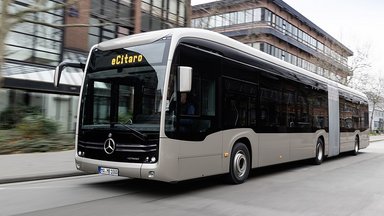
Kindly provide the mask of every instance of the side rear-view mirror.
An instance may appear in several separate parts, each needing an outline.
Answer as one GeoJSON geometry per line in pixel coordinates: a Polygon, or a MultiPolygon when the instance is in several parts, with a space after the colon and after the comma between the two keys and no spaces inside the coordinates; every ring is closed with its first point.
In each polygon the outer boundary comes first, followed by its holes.
{"type": "Polygon", "coordinates": [[[190,92],[192,87],[192,67],[183,66],[179,66],[178,69],[178,91],[181,92],[190,92]]]}
{"type": "Polygon", "coordinates": [[[63,71],[65,67],[69,67],[78,68],[82,69],[84,72],[85,65],[82,63],[76,63],[66,62],[62,62],[55,68],[54,77],[54,86],[57,87],[59,86],[59,84],[62,72],[63,71]]]}

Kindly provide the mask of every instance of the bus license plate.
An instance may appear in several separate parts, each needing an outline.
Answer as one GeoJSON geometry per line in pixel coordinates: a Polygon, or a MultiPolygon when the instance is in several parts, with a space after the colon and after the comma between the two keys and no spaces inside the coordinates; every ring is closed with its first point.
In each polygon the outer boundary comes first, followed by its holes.
{"type": "Polygon", "coordinates": [[[118,169],[112,168],[103,167],[99,167],[99,174],[106,175],[114,176],[118,176],[119,174],[117,173],[119,173],[118,169]]]}

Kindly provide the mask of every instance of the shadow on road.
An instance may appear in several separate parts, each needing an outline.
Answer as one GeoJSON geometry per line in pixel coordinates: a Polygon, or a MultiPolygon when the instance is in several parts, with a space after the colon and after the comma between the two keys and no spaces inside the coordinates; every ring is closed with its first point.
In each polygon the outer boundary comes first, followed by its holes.
{"type": "MultiPolygon", "coordinates": [[[[153,197],[162,198],[180,195],[199,191],[212,190],[221,187],[236,187],[236,185],[232,185],[226,182],[225,175],[220,175],[216,176],[208,177],[173,183],[166,183],[162,182],[138,179],[132,179],[121,177],[111,177],[112,181],[107,181],[87,184],[85,185],[99,190],[117,192],[121,192],[125,194],[132,194],[149,195],[153,197]]],[[[248,181],[257,180],[259,178],[277,174],[281,172],[289,172],[305,168],[316,167],[316,165],[312,165],[310,160],[299,161],[293,162],[270,166],[255,169],[251,170],[248,181]]],[[[336,160],[341,160],[352,156],[346,152],[338,156],[326,159],[323,163],[331,163],[336,160]]],[[[359,155],[368,154],[360,151],[359,155]]],[[[243,183],[247,185],[247,182],[243,183]]]]}

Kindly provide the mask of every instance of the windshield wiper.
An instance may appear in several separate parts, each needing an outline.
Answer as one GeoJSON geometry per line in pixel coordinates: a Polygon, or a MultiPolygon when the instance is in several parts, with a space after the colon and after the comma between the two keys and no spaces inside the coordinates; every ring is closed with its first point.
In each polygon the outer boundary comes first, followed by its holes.
{"type": "Polygon", "coordinates": [[[143,141],[146,141],[147,137],[147,135],[129,126],[125,123],[117,122],[112,122],[110,123],[111,127],[111,128],[115,126],[113,125],[120,125],[129,130],[134,133],[132,134],[135,135],[135,136],[143,141]]]}

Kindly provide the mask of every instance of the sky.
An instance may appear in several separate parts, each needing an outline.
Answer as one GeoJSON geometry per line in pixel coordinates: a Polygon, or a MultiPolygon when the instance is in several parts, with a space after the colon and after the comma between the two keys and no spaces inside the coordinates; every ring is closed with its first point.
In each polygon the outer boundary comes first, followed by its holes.
{"type": "MultiPolygon", "coordinates": [[[[384,75],[384,0],[378,0],[306,0],[283,0],[288,4],[329,34],[342,43],[354,52],[358,49],[363,50],[368,50],[368,58],[372,67],[368,69],[370,74],[375,75],[384,75]]],[[[212,1],[213,0],[191,0],[192,5],[204,3],[212,1]]]]}

